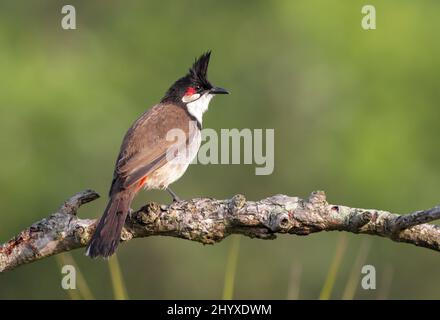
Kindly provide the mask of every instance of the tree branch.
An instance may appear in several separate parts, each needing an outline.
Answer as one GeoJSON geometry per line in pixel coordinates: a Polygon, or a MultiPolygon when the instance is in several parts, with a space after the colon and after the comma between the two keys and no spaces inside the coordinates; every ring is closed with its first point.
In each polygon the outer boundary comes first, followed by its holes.
{"type": "MultiPolygon", "coordinates": [[[[312,193],[307,200],[283,195],[277,195],[258,201],[247,201],[243,195],[237,195],[228,200],[218,200],[207,198],[201,198],[165,205],[150,203],[133,213],[128,217],[121,236],[122,242],[137,238],[158,235],[171,236],[200,242],[204,244],[215,244],[231,234],[241,234],[252,238],[275,239],[277,233],[284,233],[302,235],[323,231],[343,231],[382,236],[398,242],[411,243],[418,246],[440,251],[440,226],[425,223],[440,219],[440,206],[424,211],[419,211],[403,216],[380,210],[351,208],[346,206],[328,204],[324,192],[319,191],[312,193]]],[[[63,252],[86,246],[95,228],[95,220],[77,218],[76,213],[80,206],[99,197],[97,193],[91,190],[86,190],[75,195],[63,204],[57,212],[34,224],[6,243],[0,246],[0,272],[11,270],[21,265],[63,252]]]]}

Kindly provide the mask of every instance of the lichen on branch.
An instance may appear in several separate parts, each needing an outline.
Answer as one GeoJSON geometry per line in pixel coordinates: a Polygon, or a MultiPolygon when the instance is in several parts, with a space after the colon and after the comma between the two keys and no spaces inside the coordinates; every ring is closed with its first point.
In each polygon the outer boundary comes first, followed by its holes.
{"type": "MultiPolygon", "coordinates": [[[[257,201],[247,201],[243,195],[236,195],[230,199],[220,200],[209,198],[197,198],[186,201],[175,202],[169,205],[161,205],[151,202],[128,216],[120,240],[124,242],[132,239],[158,235],[175,237],[199,242],[205,244],[215,244],[231,234],[241,234],[252,238],[267,239],[275,239],[277,234],[288,234],[303,235],[323,231],[342,231],[380,236],[399,242],[411,243],[418,246],[440,251],[440,227],[428,223],[440,218],[440,206],[406,215],[400,215],[381,210],[353,208],[341,205],[333,205],[328,203],[323,191],[312,192],[308,199],[283,195],[276,195],[257,201]]],[[[81,205],[97,199],[99,195],[94,190],[86,190],[76,194],[64,203],[55,213],[35,223],[7,242],[0,246],[0,272],[11,270],[21,265],[60,253],[86,246],[95,228],[96,220],[78,218],[77,213],[81,205]]]]}

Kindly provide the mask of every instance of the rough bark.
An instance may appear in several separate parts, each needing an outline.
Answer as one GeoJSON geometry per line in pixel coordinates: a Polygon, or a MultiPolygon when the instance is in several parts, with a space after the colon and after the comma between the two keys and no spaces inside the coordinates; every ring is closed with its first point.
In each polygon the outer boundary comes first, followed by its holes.
{"type": "MultiPolygon", "coordinates": [[[[243,195],[237,195],[227,200],[219,200],[208,198],[199,198],[166,205],[151,203],[134,212],[128,217],[121,236],[121,241],[127,241],[136,238],[158,235],[176,237],[200,242],[204,244],[215,244],[231,234],[241,234],[252,238],[275,239],[277,233],[303,235],[323,231],[343,231],[381,236],[399,242],[411,243],[418,246],[440,251],[440,227],[427,223],[440,218],[440,206],[406,215],[398,215],[382,210],[353,208],[340,205],[332,205],[327,202],[323,191],[312,192],[308,200],[282,195],[277,195],[257,201],[247,201],[243,195]]],[[[76,214],[81,205],[96,199],[100,196],[92,190],[86,190],[75,195],[63,204],[59,210],[45,219],[37,222],[6,243],[0,246],[0,272],[11,270],[21,265],[63,252],[86,246],[94,230],[96,220],[78,218],[76,214]]]]}

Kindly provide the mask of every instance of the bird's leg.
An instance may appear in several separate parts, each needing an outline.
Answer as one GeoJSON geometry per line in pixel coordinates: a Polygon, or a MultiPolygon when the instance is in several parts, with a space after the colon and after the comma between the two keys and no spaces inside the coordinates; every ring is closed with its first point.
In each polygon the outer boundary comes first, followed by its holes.
{"type": "Polygon", "coordinates": [[[166,189],[171,196],[172,196],[173,200],[173,202],[180,202],[181,200],[181,198],[173,191],[168,187],[166,189]]]}
{"type": "Polygon", "coordinates": [[[131,208],[129,208],[128,212],[128,216],[131,221],[132,219],[132,215],[134,212],[135,211],[131,208]]]}

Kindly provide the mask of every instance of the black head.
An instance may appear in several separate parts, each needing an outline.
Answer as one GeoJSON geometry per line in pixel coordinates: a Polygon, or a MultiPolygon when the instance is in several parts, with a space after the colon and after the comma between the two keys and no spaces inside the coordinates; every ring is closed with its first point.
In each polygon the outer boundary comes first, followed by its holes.
{"type": "Polygon", "coordinates": [[[167,91],[161,102],[172,102],[185,103],[185,96],[192,96],[196,94],[200,95],[200,96],[206,93],[217,94],[225,94],[229,93],[227,90],[213,86],[207,78],[207,74],[211,51],[208,51],[200,56],[194,63],[185,76],[177,80],[167,91]]]}

